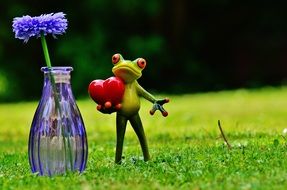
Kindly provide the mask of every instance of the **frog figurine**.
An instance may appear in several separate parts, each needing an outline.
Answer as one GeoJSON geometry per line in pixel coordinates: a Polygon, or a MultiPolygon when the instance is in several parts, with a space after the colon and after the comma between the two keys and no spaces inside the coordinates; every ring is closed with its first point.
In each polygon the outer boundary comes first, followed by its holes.
{"type": "MultiPolygon", "coordinates": [[[[127,121],[129,121],[135,132],[139,140],[144,158],[144,162],[150,160],[150,156],[147,142],[143,126],[139,115],[140,105],[140,97],[142,97],[154,104],[153,105],[150,114],[153,115],[157,109],[160,111],[165,118],[169,113],[163,108],[163,104],[169,102],[169,99],[157,99],[138,84],[137,80],[142,76],[142,71],[146,65],[146,60],[142,58],[138,58],[133,61],[128,60],[124,60],[121,54],[116,54],[112,56],[112,62],[114,66],[112,70],[115,76],[114,79],[119,79],[123,82],[124,86],[124,90],[121,102],[120,104],[112,105],[110,101],[98,105],[97,108],[100,112],[105,113],[111,113],[116,112],[116,135],[117,133],[115,163],[121,164],[123,147],[124,137],[126,129],[127,121]]],[[[91,82],[89,89],[90,95],[92,90],[91,82]]]]}

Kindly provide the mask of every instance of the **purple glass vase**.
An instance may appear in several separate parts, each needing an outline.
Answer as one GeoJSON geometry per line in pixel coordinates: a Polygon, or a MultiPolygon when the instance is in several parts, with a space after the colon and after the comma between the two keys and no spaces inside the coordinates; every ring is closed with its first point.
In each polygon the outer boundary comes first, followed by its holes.
{"type": "Polygon", "coordinates": [[[79,110],[76,104],[72,91],[70,81],[70,72],[74,69],[71,67],[54,67],[50,68],[44,67],[40,69],[44,74],[44,83],[41,100],[40,101],[34,116],[30,132],[28,152],[29,152],[29,160],[32,172],[38,172],[39,175],[51,176],[59,174],[63,174],[69,171],[77,171],[82,172],[86,167],[88,148],[85,127],[79,110]]]}

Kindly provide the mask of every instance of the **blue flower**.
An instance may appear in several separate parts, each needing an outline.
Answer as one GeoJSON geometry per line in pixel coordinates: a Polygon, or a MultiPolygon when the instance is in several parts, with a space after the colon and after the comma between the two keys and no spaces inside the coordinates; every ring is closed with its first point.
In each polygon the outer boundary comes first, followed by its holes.
{"type": "Polygon", "coordinates": [[[30,16],[16,17],[13,20],[12,28],[13,26],[13,31],[15,34],[15,38],[16,38],[20,39],[25,41],[23,42],[28,42],[29,38],[32,37],[40,37],[42,33],[45,37],[47,34],[51,34],[56,39],[56,35],[60,35],[64,33],[67,28],[67,19],[65,18],[65,14],[61,12],[57,13],[45,14],[39,16],[33,17],[30,16]]]}

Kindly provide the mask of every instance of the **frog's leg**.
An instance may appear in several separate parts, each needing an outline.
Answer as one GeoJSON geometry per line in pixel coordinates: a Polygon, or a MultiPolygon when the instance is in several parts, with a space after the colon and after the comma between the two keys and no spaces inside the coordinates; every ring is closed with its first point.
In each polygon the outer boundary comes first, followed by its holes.
{"type": "Polygon", "coordinates": [[[137,113],[136,115],[132,116],[129,120],[134,130],[137,135],[140,142],[140,143],[142,150],[144,158],[145,162],[146,161],[150,160],[149,149],[148,151],[148,146],[146,138],[142,124],[139,114],[137,113]]]}
{"type": "Polygon", "coordinates": [[[127,119],[126,117],[118,113],[117,112],[116,121],[116,131],[117,135],[116,150],[115,163],[119,163],[120,165],[121,161],[123,148],[124,137],[126,129],[127,119]]]}

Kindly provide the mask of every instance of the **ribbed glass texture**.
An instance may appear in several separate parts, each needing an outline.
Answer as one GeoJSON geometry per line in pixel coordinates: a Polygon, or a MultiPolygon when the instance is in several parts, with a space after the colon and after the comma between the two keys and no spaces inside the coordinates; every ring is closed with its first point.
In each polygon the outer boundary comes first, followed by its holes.
{"type": "Polygon", "coordinates": [[[88,149],[86,133],[84,123],[79,110],[76,104],[72,91],[70,81],[70,72],[74,69],[71,67],[54,67],[50,68],[44,67],[41,69],[44,74],[44,83],[41,100],[40,101],[34,116],[30,131],[28,151],[29,153],[29,162],[33,173],[38,172],[39,175],[51,176],[65,173],[68,171],[77,171],[82,172],[86,166],[88,149]]]}

